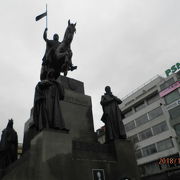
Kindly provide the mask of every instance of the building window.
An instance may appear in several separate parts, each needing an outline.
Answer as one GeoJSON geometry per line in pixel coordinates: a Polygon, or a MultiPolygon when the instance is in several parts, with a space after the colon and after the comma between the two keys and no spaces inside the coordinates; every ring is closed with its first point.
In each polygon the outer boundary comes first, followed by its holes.
{"type": "Polygon", "coordinates": [[[137,159],[142,158],[142,154],[141,150],[137,150],[136,152],[135,150],[135,154],[137,159]]]}
{"type": "Polygon", "coordinates": [[[141,125],[146,123],[147,121],[148,123],[148,119],[147,114],[145,114],[141,116],[135,120],[136,122],[137,127],[141,125]]]}
{"type": "Polygon", "coordinates": [[[139,133],[139,137],[140,141],[141,141],[148,138],[153,136],[151,129],[149,129],[151,128],[147,129],[139,133]]]}
{"type": "Polygon", "coordinates": [[[146,147],[142,148],[143,154],[143,156],[148,156],[157,152],[157,150],[155,144],[152,144],[146,147]]]}
{"type": "Polygon", "coordinates": [[[168,128],[168,127],[165,121],[163,121],[163,122],[159,124],[152,127],[153,131],[153,134],[156,135],[161,133],[169,129],[168,128]]]}
{"type": "Polygon", "coordinates": [[[179,117],[180,119],[180,105],[170,110],[169,111],[170,116],[172,120],[173,120],[179,117]]]}
{"type": "Polygon", "coordinates": [[[145,103],[143,102],[142,102],[136,106],[135,109],[136,112],[144,108],[145,107],[145,103]]]}
{"type": "Polygon", "coordinates": [[[179,136],[180,136],[180,124],[177,124],[175,127],[176,134],[179,136]]]}
{"type": "Polygon", "coordinates": [[[147,99],[147,103],[150,104],[154,103],[155,102],[159,99],[160,99],[160,97],[158,93],[154,94],[148,98],[147,99]]]}
{"type": "Polygon", "coordinates": [[[131,141],[135,144],[135,143],[139,142],[139,139],[136,133],[135,135],[134,135],[130,137],[129,137],[131,141]]]}
{"type": "Polygon", "coordinates": [[[179,95],[178,89],[174,91],[164,97],[166,104],[169,104],[180,98],[180,93],[179,95]]]}
{"type": "Polygon", "coordinates": [[[134,121],[132,121],[128,123],[125,125],[125,128],[126,132],[131,130],[135,128],[135,124],[134,121]]]}
{"type": "Polygon", "coordinates": [[[128,111],[124,113],[124,117],[126,118],[132,115],[133,113],[132,109],[128,110],[128,111]]]}
{"type": "Polygon", "coordinates": [[[162,141],[158,142],[157,141],[157,146],[158,152],[166,150],[171,148],[174,147],[172,140],[172,139],[169,138],[162,141]]]}
{"type": "Polygon", "coordinates": [[[149,118],[150,120],[155,118],[161,115],[162,114],[163,114],[161,107],[159,107],[155,109],[149,112],[148,111],[149,118]]]}
{"type": "Polygon", "coordinates": [[[151,162],[140,166],[141,170],[141,173],[144,175],[149,175],[154,174],[160,172],[160,170],[159,163],[155,162],[151,162]]]}
{"type": "Polygon", "coordinates": [[[167,81],[160,85],[160,89],[163,90],[167,88],[175,82],[173,78],[172,78],[168,80],[167,81]]]}

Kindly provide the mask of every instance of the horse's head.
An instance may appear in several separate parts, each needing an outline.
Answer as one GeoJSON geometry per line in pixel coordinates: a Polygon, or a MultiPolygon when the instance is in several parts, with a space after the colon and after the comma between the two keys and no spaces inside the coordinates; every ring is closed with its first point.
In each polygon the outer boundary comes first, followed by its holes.
{"type": "Polygon", "coordinates": [[[69,21],[71,20],[68,20],[68,26],[65,33],[64,38],[64,40],[62,41],[64,41],[69,44],[70,44],[73,38],[75,31],[76,33],[76,27],[75,29],[76,23],[74,24],[69,21]]]}

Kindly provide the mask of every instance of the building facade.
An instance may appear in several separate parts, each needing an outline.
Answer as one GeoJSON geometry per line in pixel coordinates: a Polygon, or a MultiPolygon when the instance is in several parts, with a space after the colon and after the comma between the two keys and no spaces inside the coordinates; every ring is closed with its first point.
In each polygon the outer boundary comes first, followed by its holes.
{"type": "MultiPolygon", "coordinates": [[[[170,77],[164,78],[158,75],[133,92],[124,98],[122,103],[120,107],[125,117],[123,121],[128,138],[131,139],[134,144],[135,151],[138,165],[142,176],[146,176],[152,174],[160,173],[169,169],[175,168],[180,165],[179,152],[180,154],[180,72],[176,73],[169,76],[170,77]],[[168,162],[169,158],[178,161],[172,163],[168,162]]],[[[98,132],[99,140],[102,143],[104,139],[102,132],[98,132]]]]}

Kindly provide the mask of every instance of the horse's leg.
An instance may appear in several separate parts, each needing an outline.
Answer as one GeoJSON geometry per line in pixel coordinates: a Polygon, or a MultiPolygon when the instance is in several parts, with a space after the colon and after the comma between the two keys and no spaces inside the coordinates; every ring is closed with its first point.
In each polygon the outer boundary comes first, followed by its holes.
{"type": "Polygon", "coordinates": [[[61,69],[64,74],[64,76],[67,76],[68,70],[68,66],[67,57],[66,57],[63,64],[62,63],[62,68],[61,69]]]}
{"type": "Polygon", "coordinates": [[[67,71],[64,71],[64,75],[66,78],[67,74],[67,71]]]}

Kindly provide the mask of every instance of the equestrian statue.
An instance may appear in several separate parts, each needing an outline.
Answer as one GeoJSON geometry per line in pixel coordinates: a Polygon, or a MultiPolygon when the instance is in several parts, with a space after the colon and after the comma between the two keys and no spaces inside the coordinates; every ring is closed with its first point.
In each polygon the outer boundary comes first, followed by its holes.
{"type": "Polygon", "coordinates": [[[71,43],[73,39],[74,35],[75,31],[76,33],[76,27],[75,29],[76,24],[71,23],[69,19],[68,22],[68,26],[66,29],[63,40],[62,42],[59,42],[59,37],[56,33],[55,35],[54,33],[53,40],[49,40],[47,37],[47,29],[48,31],[47,27],[44,32],[43,37],[46,42],[46,49],[45,54],[42,60],[42,66],[41,70],[40,79],[43,80],[47,79],[47,76],[48,72],[53,70],[55,75],[55,79],[57,79],[59,77],[60,73],[63,73],[65,77],[66,76],[67,76],[68,71],[72,71],[78,68],[76,67],[78,66],[73,66],[72,61],[72,56],[71,43]]]}

